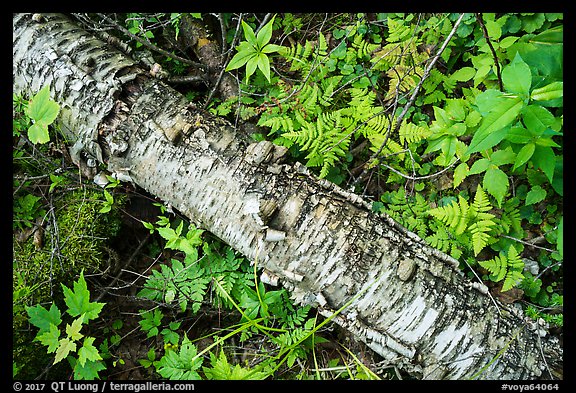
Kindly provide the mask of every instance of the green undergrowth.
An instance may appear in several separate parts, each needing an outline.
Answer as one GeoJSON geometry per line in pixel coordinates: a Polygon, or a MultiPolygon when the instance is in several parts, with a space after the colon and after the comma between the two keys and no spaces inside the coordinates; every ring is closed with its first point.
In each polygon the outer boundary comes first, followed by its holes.
{"type": "MultiPolygon", "coordinates": [[[[62,169],[55,153],[61,143],[53,124],[54,114],[44,118],[34,113],[46,114],[48,110],[58,110],[58,105],[49,98],[48,89],[44,89],[30,101],[14,95],[13,106],[14,113],[13,128],[14,147],[13,152],[13,266],[13,374],[24,379],[32,379],[38,376],[46,366],[47,354],[39,350],[39,343],[33,340],[34,334],[28,322],[26,308],[35,305],[43,305],[62,298],[61,285],[75,279],[82,270],[94,275],[109,268],[115,257],[115,253],[110,247],[110,241],[117,236],[121,228],[119,211],[125,203],[125,198],[118,194],[115,205],[106,213],[100,212],[107,201],[103,192],[92,184],[79,182],[74,171],[62,169]],[[34,115],[36,129],[31,128],[34,115]]],[[[56,367],[49,374],[58,378],[64,375],[61,367],[56,367]]]]}
{"type": "Polygon", "coordinates": [[[372,198],[374,211],[386,213],[439,249],[461,261],[461,267],[476,281],[479,276],[490,288],[492,294],[507,301],[523,301],[531,316],[540,317],[562,327],[563,283],[563,15],[555,13],[466,14],[424,80],[428,66],[452,30],[460,14],[389,14],[338,14],[320,30],[301,34],[287,27],[308,21],[307,17],[283,13],[275,19],[277,42],[291,42],[268,55],[275,72],[265,78],[257,72],[242,81],[242,96],[213,106],[212,113],[257,122],[263,132],[252,136],[288,147],[292,155],[324,178],[372,198]],[[401,112],[405,114],[400,124],[396,124],[401,112]]]}

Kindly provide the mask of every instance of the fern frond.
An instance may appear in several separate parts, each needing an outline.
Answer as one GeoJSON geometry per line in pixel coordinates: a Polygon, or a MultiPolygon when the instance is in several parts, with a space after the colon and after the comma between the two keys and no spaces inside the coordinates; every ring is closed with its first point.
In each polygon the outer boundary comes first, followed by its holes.
{"type": "Polygon", "coordinates": [[[429,210],[428,213],[451,228],[455,229],[455,234],[462,234],[467,227],[469,218],[468,214],[469,210],[469,205],[465,199],[460,195],[458,195],[458,202],[455,201],[448,205],[442,206],[429,210]]]}
{"type": "Polygon", "coordinates": [[[418,66],[409,66],[400,64],[389,70],[386,73],[389,78],[389,84],[388,95],[395,96],[397,91],[401,93],[409,91],[416,87],[421,78],[420,75],[423,75],[423,69],[418,66]]]}
{"type": "Polygon", "coordinates": [[[485,246],[489,244],[492,237],[489,233],[492,229],[495,224],[493,221],[487,220],[481,220],[483,221],[478,221],[471,225],[470,225],[469,229],[472,234],[472,243],[475,257],[479,254],[485,246]]]}
{"type": "MultiPolygon", "coordinates": [[[[367,120],[365,130],[368,129],[370,134],[377,133],[382,134],[388,131],[389,125],[389,120],[385,115],[381,114],[379,115],[373,116],[367,120]]],[[[365,133],[365,137],[369,134],[365,133]]]]}
{"type": "Polygon", "coordinates": [[[322,94],[318,98],[319,103],[324,106],[329,106],[333,104],[333,95],[335,88],[341,80],[343,76],[342,75],[338,75],[327,78],[322,79],[320,83],[322,94]]]}
{"type": "Polygon", "coordinates": [[[303,86],[301,92],[300,90],[299,97],[300,101],[308,114],[315,114],[321,112],[321,110],[318,105],[318,97],[319,89],[318,85],[308,83],[303,86]]]}
{"type": "Polygon", "coordinates": [[[269,134],[269,136],[279,131],[284,132],[289,132],[294,131],[294,123],[291,117],[287,114],[281,114],[283,115],[278,115],[271,117],[265,117],[263,115],[257,124],[261,126],[271,127],[269,134]]]}
{"type": "Polygon", "coordinates": [[[372,66],[375,71],[381,71],[386,72],[392,67],[396,65],[401,63],[402,59],[403,48],[401,44],[397,43],[390,43],[385,46],[380,50],[373,53],[371,60],[372,66]]]}
{"type": "Polygon", "coordinates": [[[510,198],[505,201],[502,207],[503,211],[500,217],[497,221],[499,230],[498,233],[510,233],[511,228],[514,232],[519,233],[523,232],[521,225],[521,221],[522,219],[518,207],[520,200],[516,197],[510,198]]]}
{"type": "MultiPolygon", "coordinates": [[[[488,211],[492,209],[488,198],[481,185],[478,185],[475,195],[474,202],[472,205],[473,208],[476,213],[480,213],[488,211]]],[[[494,218],[494,215],[490,214],[488,215],[494,218]]],[[[485,215],[481,217],[486,217],[485,215]]]]}
{"type": "Polygon", "coordinates": [[[387,20],[388,32],[389,34],[387,40],[389,42],[396,42],[403,41],[409,38],[412,32],[412,26],[405,26],[403,20],[399,20],[388,18],[387,20]]]}
{"type": "Polygon", "coordinates": [[[504,280],[502,291],[507,291],[515,286],[524,279],[523,271],[524,267],[524,263],[513,245],[511,245],[505,254],[502,252],[497,256],[492,259],[485,261],[479,261],[480,266],[481,266],[488,270],[491,274],[490,278],[494,281],[497,282],[504,280]]]}
{"type": "Polygon", "coordinates": [[[408,143],[413,143],[418,142],[426,138],[432,134],[429,128],[411,123],[403,122],[399,130],[399,136],[401,144],[408,143]]]}
{"type": "Polygon", "coordinates": [[[364,36],[360,35],[356,35],[353,40],[352,46],[356,51],[356,58],[363,59],[371,55],[375,50],[379,48],[379,44],[372,44],[365,40],[364,36]]]}

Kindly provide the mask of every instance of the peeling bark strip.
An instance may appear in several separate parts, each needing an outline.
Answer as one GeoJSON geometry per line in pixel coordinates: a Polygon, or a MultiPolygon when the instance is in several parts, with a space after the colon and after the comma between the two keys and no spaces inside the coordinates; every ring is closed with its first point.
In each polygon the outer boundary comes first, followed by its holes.
{"type": "Polygon", "coordinates": [[[47,14],[33,20],[32,14],[17,14],[13,21],[14,89],[16,93],[31,95],[48,82],[55,98],[62,106],[60,124],[75,142],[72,148],[81,165],[87,157],[107,164],[108,168],[170,204],[199,225],[219,237],[262,268],[262,278],[271,284],[282,283],[298,302],[315,305],[327,317],[351,300],[351,304],[334,319],[385,358],[417,377],[433,379],[466,379],[478,374],[481,379],[530,379],[562,376],[562,350],[557,340],[513,306],[499,304],[501,315],[481,284],[471,282],[459,271],[457,261],[429,246],[386,216],[373,214],[368,203],[328,182],[314,178],[303,165],[283,163],[286,150],[267,141],[246,145],[228,122],[190,106],[184,97],[168,86],[135,68],[133,62],[78,28],[61,15],[47,14]]]}

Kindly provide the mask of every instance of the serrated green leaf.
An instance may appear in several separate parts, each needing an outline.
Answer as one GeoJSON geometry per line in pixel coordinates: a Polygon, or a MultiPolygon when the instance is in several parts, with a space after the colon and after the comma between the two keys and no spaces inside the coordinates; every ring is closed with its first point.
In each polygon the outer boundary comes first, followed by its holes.
{"type": "Polygon", "coordinates": [[[513,163],[515,161],[516,155],[510,147],[505,148],[507,149],[501,150],[496,150],[490,157],[490,161],[492,165],[500,166],[513,163]]]}
{"type": "Polygon", "coordinates": [[[498,22],[491,20],[487,20],[485,24],[488,35],[490,39],[496,41],[500,39],[502,32],[500,24],[498,22]]]}
{"type": "Polygon", "coordinates": [[[200,376],[196,370],[200,368],[202,364],[203,358],[197,355],[197,350],[194,344],[193,345],[185,335],[178,352],[172,350],[166,352],[157,365],[157,372],[163,377],[172,380],[197,380],[201,379],[200,376]]]}
{"type": "Polygon", "coordinates": [[[74,366],[74,380],[93,380],[100,379],[98,372],[105,370],[106,368],[102,361],[93,361],[87,360],[83,366],[77,362],[74,366]]]}
{"type": "Polygon", "coordinates": [[[532,79],[532,76],[530,68],[524,61],[518,52],[517,52],[512,62],[502,70],[502,80],[504,87],[507,92],[519,94],[525,97],[529,96],[532,79]]]}
{"type": "Polygon", "coordinates": [[[77,341],[84,336],[80,332],[81,328],[82,330],[82,325],[84,317],[82,314],[79,318],[75,319],[71,325],[69,324],[66,325],[66,333],[68,337],[69,338],[74,341],[77,341]]]}
{"type": "Polygon", "coordinates": [[[48,346],[47,352],[50,353],[56,351],[59,345],[60,330],[54,324],[50,324],[49,330],[44,332],[43,334],[38,334],[35,338],[39,341],[44,345],[48,346]]]}
{"type": "Polygon", "coordinates": [[[509,270],[504,281],[502,288],[502,292],[508,291],[520,283],[524,278],[524,277],[521,271],[515,270],[509,270]]]}
{"type": "Polygon", "coordinates": [[[531,134],[535,136],[539,136],[543,134],[555,121],[553,114],[545,108],[539,105],[528,105],[522,109],[522,119],[524,124],[531,134]]]}
{"type": "Polygon", "coordinates": [[[528,143],[521,148],[516,157],[516,159],[514,163],[513,170],[514,170],[522,165],[528,161],[532,156],[534,152],[535,148],[535,144],[533,143],[528,143]]]}
{"type": "Polygon", "coordinates": [[[516,36],[510,36],[503,38],[500,42],[500,48],[504,49],[509,47],[510,46],[520,38],[516,36]]]}
{"type": "Polygon", "coordinates": [[[509,186],[509,182],[508,177],[505,172],[497,168],[490,168],[486,170],[485,175],[483,179],[483,186],[485,190],[493,196],[496,200],[499,206],[501,205],[502,201],[508,190],[509,186]]]}
{"type": "Polygon", "coordinates": [[[489,160],[485,158],[481,158],[473,163],[471,168],[470,169],[468,174],[472,175],[484,172],[488,168],[490,164],[490,160],[489,160]]]}
{"type": "Polygon", "coordinates": [[[56,355],[55,357],[54,364],[55,364],[67,357],[70,352],[75,352],[77,347],[76,343],[71,340],[67,338],[64,338],[59,341],[59,345],[56,351],[56,355]]]}
{"type": "Polygon", "coordinates": [[[490,148],[498,144],[508,133],[510,124],[517,118],[524,104],[520,97],[513,97],[506,100],[499,106],[495,108],[487,115],[484,118],[481,125],[475,133],[470,144],[466,154],[469,154],[490,148]]]}
{"type": "Polygon", "coordinates": [[[525,205],[529,205],[537,203],[543,200],[546,196],[546,190],[539,186],[535,186],[527,193],[526,198],[525,205]]]}
{"type": "Polygon", "coordinates": [[[526,128],[522,127],[512,127],[506,135],[505,139],[513,143],[518,144],[526,144],[532,140],[530,133],[526,128]]]}
{"type": "Polygon", "coordinates": [[[58,326],[61,322],[61,314],[59,310],[54,303],[52,303],[49,310],[47,310],[42,306],[38,304],[38,305],[32,307],[28,306],[25,307],[27,313],[29,317],[29,322],[35,326],[39,328],[39,333],[47,332],[51,329],[50,325],[58,326]]]}
{"type": "Polygon", "coordinates": [[[162,238],[163,237],[166,240],[170,242],[177,238],[178,238],[178,236],[174,230],[175,229],[173,229],[169,227],[161,227],[157,228],[158,232],[162,238]]]}
{"type": "Polygon", "coordinates": [[[95,339],[94,337],[86,337],[83,342],[83,346],[78,350],[78,360],[81,366],[84,367],[87,361],[94,361],[103,360],[97,348],[92,345],[95,339]]]}
{"type": "Polygon", "coordinates": [[[66,306],[68,306],[67,313],[73,317],[76,317],[84,314],[84,322],[97,318],[104,304],[105,303],[90,302],[90,292],[88,291],[86,282],[84,279],[83,272],[81,272],[79,280],[73,284],[74,291],[71,290],[63,284],[61,284],[64,293],[66,306]]]}
{"type": "Polygon", "coordinates": [[[453,188],[455,188],[462,183],[462,182],[467,176],[469,172],[469,168],[467,164],[464,162],[462,162],[455,168],[453,178],[453,188]]]}
{"type": "Polygon", "coordinates": [[[49,85],[45,85],[30,101],[26,110],[27,115],[37,123],[47,126],[51,124],[57,117],[60,106],[50,98],[50,89],[49,85]]]}

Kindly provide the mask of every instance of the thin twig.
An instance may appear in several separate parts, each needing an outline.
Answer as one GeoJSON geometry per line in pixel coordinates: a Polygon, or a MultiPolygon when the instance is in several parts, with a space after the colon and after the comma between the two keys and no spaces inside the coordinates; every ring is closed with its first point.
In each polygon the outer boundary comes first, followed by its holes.
{"type": "MultiPolygon", "coordinates": [[[[483,281],[481,279],[477,274],[474,269],[470,266],[468,262],[464,259],[465,264],[467,265],[469,269],[474,275],[477,278],[478,282],[482,285],[484,285],[483,281]]],[[[490,292],[491,291],[487,291],[486,293],[492,301],[494,304],[499,314],[502,315],[502,313],[498,304],[490,292]]]]}
{"type": "Polygon", "coordinates": [[[526,245],[532,247],[545,250],[552,253],[556,251],[555,250],[535,245],[535,244],[515,238],[510,236],[504,235],[502,235],[502,237],[517,241],[518,242],[526,245]]]}
{"type": "Polygon", "coordinates": [[[494,60],[496,68],[499,87],[500,91],[504,91],[499,62],[497,55],[489,37],[487,29],[482,19],[482,13],[475,13],[476,18],[481,27],[483,34],[492,53],[494,60]]]}
{"type": "MultiPolygon", "coordinates": [[[[456,31],[464,16],[463,12],[454,25],[451,31],[436,54],[426,68],[421,80],[415,88],[408,102],[404,107],[403,110],[396,120],[396,122],[393,133],[397,133],[401,126],[402,122],[408,111],[415,101],[421,87],[425,80],[429,77],[430,73],[436,62],[444,51],[456,31]]],[[[373,154],[369,160],[369,162],[375,159],[381,152],[384,147],[384,142],[377,152],[373,154]]],[[[358,178],[357,183],[363,180],[369,170],[366,168],[358,178]]]]}
{"type": "Polygon", "coordinates": [[[218,19],[220,24],[222,45],[221,48],[221,52],[222,54],[226,53],[228,49],[227,46],[226,37],[227,33],[226,31],[226,27],[223,14],[218,12],[217,17],[218,19]]]}
{"type": "MultiPolygon", "coordinates": [[[[227,52],[226,58],[221,66],[221,69],[218,77],[215,83],[203,105],[203,109],[206,110],[220,84],[225,72],[226,72],[226,68],[233,52],[231,47],[231,50],[227,52]]],[[[233,46],[238,36],[239,31],[240,27],[240,22],[242,19],[242,14],[240,14],[238,24],[237,23],[235,34],[232,43],[233,46]]],[[[238,80],[238,93],[239,91],[238,99],[239,104],[240,102],[240,83],[238,80]]],[[[223,45],[225,45],[226,40],[223,36],[223,45]]],[[[223,54],[226,52],[222,51],[221,53],[223,54]]],[[[236,119],[236,124],[238,121],[236,119]]],[[[220,22],[223,23],[223,21],[220,22]]]]}
{"type": "Polygon", "coordinates": [[[255,32],[256,35],[262,28],[263,28],[270,18],[272,14],[271,13],[267,13],[264,18],[255,32]]]}

